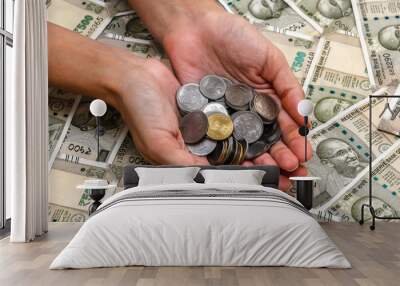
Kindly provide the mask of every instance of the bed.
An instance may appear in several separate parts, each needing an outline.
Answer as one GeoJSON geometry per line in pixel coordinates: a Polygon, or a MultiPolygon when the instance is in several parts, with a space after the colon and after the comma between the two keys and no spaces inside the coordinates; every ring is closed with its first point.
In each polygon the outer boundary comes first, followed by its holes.
{"type": "MultiPolygon", "coordinates": [[[[279,169],[273,166],[249,167],[245,170],[255,169],[265,171],[260,185],[229,183],[205,183],[202,174],[198,173],[192,183],[140,185],[137,166],[130,166],[124,169],[124,180],[125,190],[105,200],[99,208],[81,228],[72,240],[50,265],[50,269],[112,267],[138,265],[151,266],[277,266],[351,268],[350,263],[322,229],[318,223],[304,207],[294,198],[278,190],[279,169]]],[[[201,167],[203,169],[243,170],[243,167],[235,166],[201,167]]],[[[151,168],[170,168],[170,166],[159,166],[151,168]]]]}

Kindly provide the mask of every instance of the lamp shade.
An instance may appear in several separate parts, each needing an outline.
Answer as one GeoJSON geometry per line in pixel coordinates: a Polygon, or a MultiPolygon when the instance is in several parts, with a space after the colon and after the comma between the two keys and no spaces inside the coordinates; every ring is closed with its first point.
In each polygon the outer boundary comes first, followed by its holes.
{"type": "Polygon", "coordinates": [[[95,100],[93,100],[90,105],[90,111],[92,115],[96,117],[100,117],[104,115],[105,114],[107,110],[107,106],[106,104],[103,100],[97,99],[95,100]]]}
{"type": "Polygon", "coordinates": [[[303,117],[311,115],[313,111],[313,104],[311,100],[305,99],[303,100],[301,100],[298,105],[298,110],[299,114],[303,116],[303,117]]]}

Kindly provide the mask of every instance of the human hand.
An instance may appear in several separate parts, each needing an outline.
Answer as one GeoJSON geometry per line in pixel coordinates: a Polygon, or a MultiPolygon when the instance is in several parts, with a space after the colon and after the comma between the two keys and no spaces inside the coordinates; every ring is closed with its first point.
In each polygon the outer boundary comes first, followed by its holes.
{"type": "MultiPolygon", "coordinates": [[[[237,16],[228,14],[223,11],[216,10],[204,14],[191,24],[181,25],[163,37],[163,43],[178,78],[182,83],[197,82],[206,74],[213,74],[222,75],[245,83],[263,92],[273,94],[283,108],[279,114],[278,121],[282,130],[282,140],[273,146],[268,153],[262,155],[250,162],[245,162],[245,165],[258,164],[256,165],[278,164],[284,174],[299,176],[308,174],[305,169],[298,164],[304,161],[304,138],[298,134],[299,124],[303,124],[303,118],[297,113],[297,104],[304,96],[302,89],[290,69],[282,53],[268,40],[250,24],[237,16]]],[[[286,189],[291,186],[286,176],[282,175],[281,184],[282,189],[286,189]]],[[[310,159],[312,152],[308,143],[308,159],[310,159]]]]}
{"type": "Polygon", "coordinates": [[[49,40],[49,80],[51,84],[70,91],[102,99],[117,109],[130,129],[135,145],[149,162],[161,164],[208,164],[206,159],[194,156],[187,151],[179,129],[177,109],[175,105],[175,94],[179,84],[174,75],[160,61],[149,59],[142,59],[123,49],[107,46],[103,44],[86,38],[53,24],[48,24],[49,40]]]}
{"type": "Polygon", "coordinates": [[[193,155],[186,149],[179,127],[178,120],[179,116],[176,105],[175,95],[179,85],[177,80],[170,70],[159,61],[151,59],[144,60],[135,58],[135,65],[140,60],[139,66],[130,67],[129,60],[132,56],[128,54],[129,58],[125,63],[126,72],[118,91],[120,102],[117,107],[132,134],[135,145],[147,161],[158,164],[165,164],[204,165],[208,163],[207,159],[193,155]]]}

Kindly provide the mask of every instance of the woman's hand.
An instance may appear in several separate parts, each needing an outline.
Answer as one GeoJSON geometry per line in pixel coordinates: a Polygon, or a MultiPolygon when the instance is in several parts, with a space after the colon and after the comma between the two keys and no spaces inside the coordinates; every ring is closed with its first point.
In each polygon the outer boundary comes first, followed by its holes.
{"type": "Polygon", "coordinates": [[[48,24],[49,38],[49,79],[51,84],[70,91],[102,99],[113,106],[119,111],[130,130],[136,146],[148,161],[159,164],[207,164],[207,160],[193,155],[186,150],[179,128],[177,109],[175,105],[175,95],[179,84],[175,76],[160,61],[140,58],[125,50],[104,45],[52,24],[48,24]]]}

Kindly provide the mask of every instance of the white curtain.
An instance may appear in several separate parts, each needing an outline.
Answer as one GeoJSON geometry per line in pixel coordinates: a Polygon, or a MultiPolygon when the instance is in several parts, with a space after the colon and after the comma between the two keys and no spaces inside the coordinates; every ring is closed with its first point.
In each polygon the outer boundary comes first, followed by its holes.
{"type": "Polygon", "coordinates": [[[48,106],[47,49],[46,0],[16,0],[15,5],[13,57],[14,56],[13,86],[11,95],[7,95],[6,102],[6,186],[11,192],[11,233],[10,242],[28,242],[47,231],[48,197],[48,179],[47,175],[48,153],[48,106]]]}

